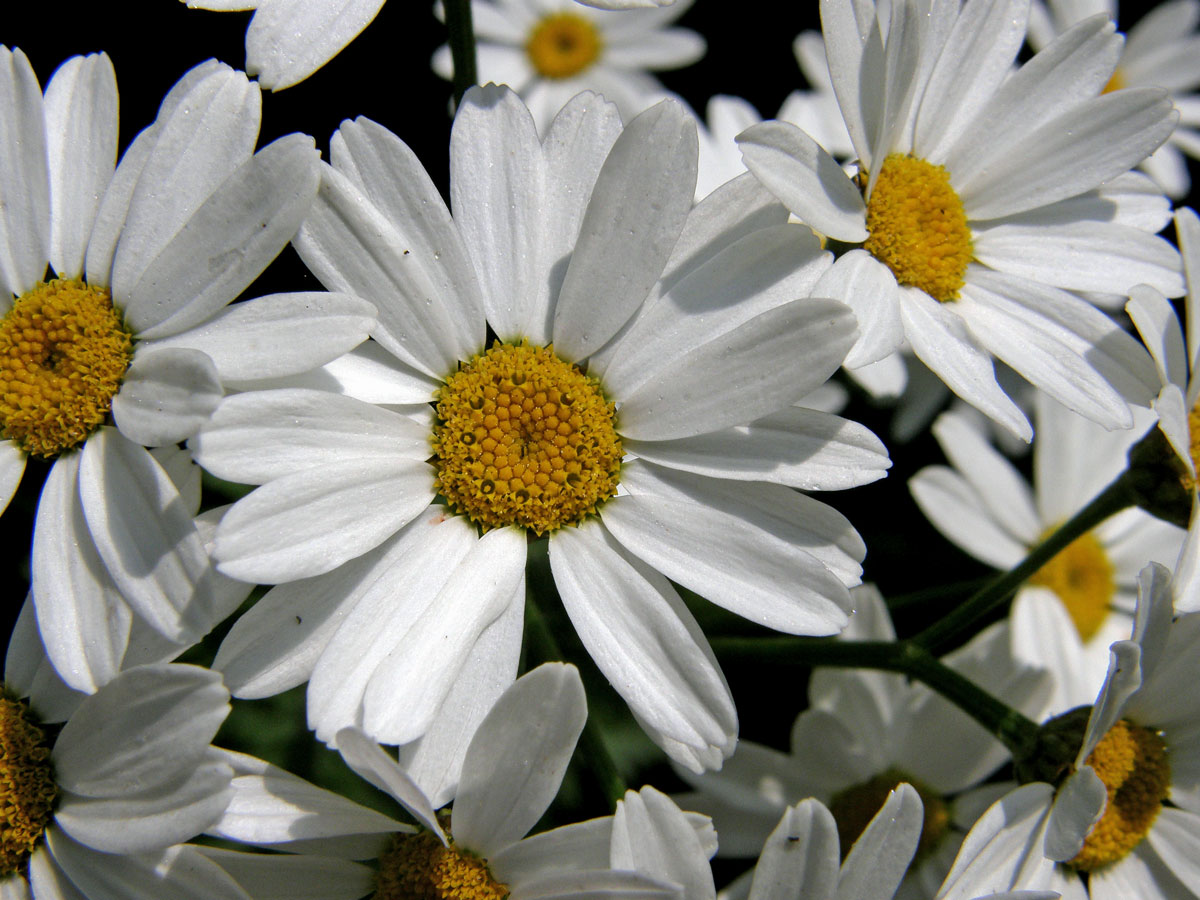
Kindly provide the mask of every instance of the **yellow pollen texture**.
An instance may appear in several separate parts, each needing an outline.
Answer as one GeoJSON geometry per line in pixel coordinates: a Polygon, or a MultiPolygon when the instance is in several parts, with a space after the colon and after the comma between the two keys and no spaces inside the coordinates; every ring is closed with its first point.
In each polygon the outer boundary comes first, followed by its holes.
{"type": "Polygon", "coordinates": [[[508,887],[494,880],[484,860],[457,849],[452,844],[446,848],[430,831],[414,834],[398,834],[393,837],[391,846],[380,858],[373,900],[504,900],[509,894],[508,887]]]}
{"type": "Polygon", "coordinates": [[[864,782],[843,790],[832,798],[828,807],[837,825],[842,858],[845,859],[856,841],[885,803],[890,792],[905,781],[916,789],[925,809],[921,835],[914,857],[914,864],[924,860],[938,845],[949,829],[951,818],[951,809],[943,797],[934,790],[911,776],[897,769],[889,769],[864,782]]]}
{"type": "Polygon", "coordinates": [[[468,516],[485,531],[517,523],[539,534],[579,521],[615,494],[623,450],[614,426],[614,407],[602,394],[598,382],[557,357],[550,347],[497,343],[459,368],[438,392],[433,442],[437,489],[457,511],[468,516]]]}
{"type": "Polygon", "coordinates": [[[132,336],[125,331],[108,293],[74,280],[59,279],[40,284],[19,298],[0,323],[0,434],[36,457],[51,458],[82,443],[106,418],[132,355],[132,336]]]}
{"type": "Polygon", "coordinates": [[[1093,532],[1088,532],[1072,542],[1031,577],[1028,583],[1052,590],[1064,604],[1073,621],[1082,640],[1086,642],[1096,634],[1108,615],[1115,591],[1115,569],[1099,540],[1093,532]]]}
{"type": "MultiPolygon", "coordinates": [[[[1189,437],[1189,451],[1194,470],[1200,474],[1200,401],[1189,413],[1188,417],[1189,437]]],[[[1196,490],[1196,479],[1192,477],[1190,473],[1184,473],[1185,489],[1196,490]]]]}
{"type": "Polygon", "coordinates": [[[43,731],[30,720],[26,705],[6,695],[0,695],[0,877],[6,878],[22,871],[51,818],[57,793],[50,762],[50,751],[43,731]]]}
{"type": "Polygon", "coordinates": [[[566,79],[579,74],[598,60],[602,49],[602,42],[599,32],[593,23],[582,15],[569,12],[549,14],[541,19],[533,30],[526,44],[526,50],[531,63],[537,72],[543,77],[553,79],[566,79]]]}
{"type": "Polygon", "coordinates": [[[899,284],[919,288],[937,300],[945,302],[957,299],[965,280],[965,272],[973,254],[971,234],[963,204],[951,186],[947,169],[912,156],[892,154],[885,159],[867,204],[866,225],[869,235],[863,248],[889,267],[899,284]]]}
{"type": "Polygon", "coordinates": [[[1107,787],[1107,804],[1103,816],[1090,831],[1080,852],[1069,864],[1079,871],[1091,871],[1123,858],[1147,835],[1170,791],[1170,768],[1165,743],[1158,732],[1120,720],[1106,733],[1086,760],[1107,787]]]}

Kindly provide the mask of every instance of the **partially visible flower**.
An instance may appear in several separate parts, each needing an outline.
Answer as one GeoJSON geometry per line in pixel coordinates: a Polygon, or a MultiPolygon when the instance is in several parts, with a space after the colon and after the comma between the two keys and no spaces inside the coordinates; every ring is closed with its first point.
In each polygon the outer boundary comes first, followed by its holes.
{"type": "Polygon", "coordinates": [[[190,504],[146,447],[168,447],[189,437],[210,414],[225,390],[318,367],[362,342],[374,320],[373,307],[355,298],[323,293],[275,294],[227,308],[292,238],[317,191],[318,157],[310,137],[290,134],[254,154],[260,120],[260,91],[241,74],[212,60],[187,72],[164,100],[156,121],[135,138],[116,169],[117,91],[111,64],[105,56],[73,57],[61,66],[43,94],[23,53],[0,48],[0,198],[0,493],[7,504],[30,456],[53,461],[38,506],[32,549],[32,591],[47,652],[66,680],[79,690],[92,691],[115,673],[132,629],[145,626],[184,649],[225,615],[214,590],[214,574],[190,504]],[[48,263],[57,277],[45,281],[48,263]]]}
{"type": "MultiPolygon", "coordinates": [[[[1195,0],[1169,0],[1158,4],[1138,20],[1126,35],[1124,48],[1115,70],[1104,88],[1106,92],[1128,87],[1161,87],[1171,91],[1173,101],[1180,112],[1180,122],[1166,142],[1139,165],[1171,196],[1179,199],[1187,194],[1191,184],[1186,157],[1200,159],[1200,35],[1200,3],[1195,0]]],[[[1032,0],[1029,25],[1029,43],[1036,49],[1042,48],[1081,19],[1097,13],[1104,13],[1119,24],[1118,0],[1049,0],[1048,5],[1041,0],[1032,0]]]]}
{"type": "Polygon", "coordinates": [[[1133,420],[1126,401],[1148,402],[1153,377],[1142,347],[1101,312],[1069,290],[1122,292],[1143,281],[1170,293],[1182,293],[1178,255],[1166,241],[1115,220],[1100,185],[1121,175],[1165,140],[1178,118],[1163,90],[1129,89],[1095,98],[1116,61],[1121,41],[1102,17],[1086,20],[1014,72],[1011,66],[1024,38],[1026,4],[1019,0],[979,0],[935,5],[928,15],[918,15],[912,3],[893,3],[886,33],[873,15],[861,23],[854,5],[825,0],[822,15],[831,78],[860,164],[853,179],[812,137],[784,122],[769,122],[749,128],[739,140],[747,166],[801,221],[846,246],[817,291],[853,306],[863,329],[845,364],[856,368],[892,354],[904,341],[955,393],[1027,441],[1033,434],[1026,418],[994,380],[993,354],[1062,403],[1109,428],[1128,428],[1133,420]],[[866,56],[889,62],[865,65],[866,56]]]}
{"type": "MultiPolygon", "coordinates": [[[[595,91],[616,105],[626,122],[663,96],[663,85],[647,71],[673,69],[695,63],[705,52],[705,40],[695,31],[669,26],[691,6],[693,0],[681,0],[663,8],[603,11],[568,0],[472,0],[472,14],[477,40],[478,81],[508,85],[522,97],[543,134],[560,109],[580,91],[595,91]]],[[[448,80],[453,75],[449,46],[442,46],[431,61],[435,72],[448,80]]]]}
{"type": "MultiPolygon", "coordinates": [[[[1037,544],[1079,511],[1126,469],[1128,450],[1153,423],[1150,412],[1138,409],[1134,430],[1109,432],[1064,408],[1039,392],[1035,402],[1034,480],[1032,486],[959,412],[941,415],[932,430],[952,465],[925,466],[909,481],[909,488],[923,513],[948,539],[976,558],[1005,572],[1020,563],[1037,544]]],[[[1135,507],[1118,513],[1074,541],[1018,589],[1010,619],[1012,651],[1017,658],[1053,673],[1054,692],[1044,714],[1058,714],[1092,699],[1106,675],[1110,644],[1129,637],[1141,570],[1148,561],[1171,563],[1177,558],[1184,536],[1181,529],[1135,507]]]]}
{"type": "MultiPolygon", "coordinates": [[[[1170,573],[1153,563],[1141,575],[1133,639],[1113,644],[1108,676],[1092,707],[1079,708],[1042,726],[1057,733],[1055,745],[1069,747],[1067,759],[1041,761],[1065,765],[1070,773],[1059,787],[1035,780],[1006,795],[984,814],[968,836],[950,877],[987,877],[998,889],[1053,889],[1068,897],[1089,897],[1095,900],[1173,900],[1200,895],[1200,704],[1200,696],[1192,688],[1200,674],[1200,615],[1186,615],[1172,621],[1170,573]]],[[[966,895],[954,890],[938,900],[960,900],[966,895]]]]}
{"type": "MultiPolygon", "coordinates": [[[[928,688],[892,673],[816,668],[809,684],[810,706],[793,725],[790,755],[744,740],[719,772],[682,776],[698,790],[680,798],[681,805],[711,815],[721,837],[720,856],[755,856],[786,806],[814,796],[832,810],[843,859],[898,785],[907,782],[917,801],[919,843],[914,839],[897,877],[897,884],[915,851],[916,858],[901,890],[901,897],[930,897],[949,869],[962,837],[995,793],[994,788],[978,786],[1009,758],[1002,744],[960,710],[928,688]]],[[[985,686],[1012,705],[1030,712],[1041,709],[1048,687],[1041,673],[1013,661],[1004,631],[994,626],[945,658],[947,664],[966,677],[985,686]]],[[[896,638],[884,601],[873,587],[866,586],[855,590],[856,612],[840,639],[890,641],[896,638]]]]}

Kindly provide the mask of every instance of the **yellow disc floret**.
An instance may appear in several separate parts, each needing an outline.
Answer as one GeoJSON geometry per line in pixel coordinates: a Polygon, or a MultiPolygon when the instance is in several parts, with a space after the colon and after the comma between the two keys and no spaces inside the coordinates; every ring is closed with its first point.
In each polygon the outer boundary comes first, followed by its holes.
{"type": "Polygon", "coordinates": [[[13,441],[28,454],[50,459],[82,443],[106,418],[132,355],[132,337],[124,328],[107,292],[74,280],[59,279],[38,285],[18,299],[0,323],[0,436],[13,441]]]}
{"type": "Polygon", "coordinates": [[[1156,732],[1121,719],[1102,738],[1086,760],[1086,764],[1092,767],[1106,787],[1107,801],[1103,816],[1090,831],[1080,852],[1069,864],[1079,871],[1090,871],[1123,858],[1147,835],[1170,791],[1170,768],[1164,739],[1156,732]]]}
{"type": "Polygon", "coordinates": [[[1094,532],[1088,532],[1072,542],[1031,577],[1028,583],[1049,588],[1061,599],[1071,617],[1082,640],[1086,641],[1094,637],[1109,613],[1115,591],[1115,568],[1094,532]]]}
{"type": "Polygon", "coordinates": [[[914,864],[924,860],[938,845],[949,830],[951,819],[951,809],[945,799],[936,791],[909,775],[897,769],[889,769],[866,781],[843,790],[832,798],[828,808],[835,818],[843,861],[859,837],[887,800],[889,793],[902,783],[908,783],[916,790],[923,804],[924,816],[920,839],[914,855],[914,864]]]}
{"type": "MultiPolygon", "coordinates": [[[[1191,410],[1188,415],[1189,441],[1189,453],[1194,471],[1200,474],[1200,401],[1191,410]]],[[[1196,479],[1186,470],[1182,477],[1186,489],[1193,492],[1196,488],[1196,479]]]]}
{"type": "Polygon", "coordinates": [[[508,887],[495,881],[484,860],[456,848],[453,844],[445,847],[430,831],[414,834],[398,834],[394,836],[390,847],[380,858],[373,900],[504,900],[509,894],[508,887]]]}
{"type": "Polygon", "coordinates": [[[889,267],[899,284],[919,288],[937,300],[947,302],[958,298],[973,251],[971,234],[962,202],[951,186],[947,169],[911,156],[891,153],[884,161],[867,204],[866,225],[869,235],[863,248],[889,267]]]}
{"type": "Polygon", "coordinates": [[[473,519],[484,531],[517,523],[539,534],[578,522],[615,493],[623,450],[614,426],[614,406],[603,396],[598,382],[556,356],[550,347],[498,343],[460,366],[438,392],[433,442],[437,489],[457,511],[473,519]]]}
{"type": "Polygon", "coordinates": [[[8,878],[22,871],[51,818],[57,793],[50,762],[50,750],[44,733],[30,718],[29,710],[25,704],[6,695],[0,695],[0,878],[8,878]]]}
{"type": "Polygon", "coordinates": [[[543,78],[564,79],[577,75],[595,63],[599,57],[603,46],[599,31],[593,23],[582,15],[571,12],[552,13],[542,18],[534,28],[526,44],[526,51],[533,67],[543,78]]]}

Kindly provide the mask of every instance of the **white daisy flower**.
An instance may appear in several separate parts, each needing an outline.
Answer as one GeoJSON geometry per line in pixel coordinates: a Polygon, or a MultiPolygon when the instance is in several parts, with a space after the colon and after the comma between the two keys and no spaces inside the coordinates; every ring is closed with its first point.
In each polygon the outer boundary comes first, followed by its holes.
{"type": "MultiPolygon", "coordinates": [[[[949,540],[974,557],[1005,572],[1017,566],[1035,546],[1082,509],[1127,468],[1129,450],[1152,424],[1152,413],[1139,409],[1134,430],[1110,432],[1067,410],[1040,393],[1035,400],[1037,436],[1033,446],[1033,486],[959,413],[945,413],[935,421],[933,432],[953,466],[926,466],[909,481],[911,493],[924,514],[949,540]]],[[[1070,544],[1017,591],[1011,616],[1012,653],[1020,660],[1053,673],[1054,691],[1043,714],[1057,714],[1090,701],[1105,678],[1111,643],[1129,638],[1140,570],[1148,561],[1173,562],[1179,555],[1184,531],[1134,506],[1113,516],[1070,544]]]]}
{"type": "MultiPolygon", "coordinates": [[[[674,69],[695,63],[705,52],[705,39],[690,29],[668,27],[692,5],[692,0],[681,0],[663,8],[611,12],[578,5],[574,0],[471,0],[472,16],[477,40],[477,69],[480,82],[506,83],[521,95],[543,134],[560,109],[579,91],[594,90],[616,105],[627,120],[654,104],[663,94],[662,84],[646,71],[674,69]]],[[[431,60],[435,72],[448,80],[453,75],[449,46],[442,46],[431,60]]]]}
{"type": "Polygon", "coordinates": [[[0,698],[0,786],[3,826],[0,830],[0,894],[6,898],[118,900],[144,900],[166,896],[188,900],[246,900],[220,869],[203,859],[195,848],[182,844],[216,823],[231,798],[232,769],[210,742],[229,711],[229,696],[216,672],[178,664],[140,666],[121,673],[92,695],[71,695],[47,673],[15,665],[10,658],[6,666],[6,691],[0,698]],[[51,721],[66,721],[60,729],[46,727],[44,715],[51,721]],[[30,694],[30,705],[16,698],[30,694]]]}
{"type": "MultiPolygon", "coordinates": [[[[930,897],[948,872],[963,836],[996,793],[995,788],[978,786],[1009,759],[1009,754],[991,734],[932,690],[895,673],[816,668],[809,683],[810,708],[798,717],[792,729],[790,755],[744,740],[719,773],[680,774],[699,791],[679,798],[681,805],[711,815],[721,837],[720,856],[756,856],[767,838],[789,805],[812,796],[827,806],[835,820],[834,841],[835,859],[846,859],[873,817],[884,808],[898,785],[905,783],[916,801],[917,832],[896,875],[896,884],[908,869],[900,898],[930,897]]],[[[1048,687],[1042,674],[1013,660],[1002,629],[994,626],[943,659],[946,664],[1015,707],[1032,712],[1041,710],[1048,687]]],[[[874,588],[866,586],[855,590],[856,610],[842,639],[895,641],[895,634],[883,599],[874,588]]]]}
{"type": "Polygon", "coordinates": [[[812,138],[788,123],[770,122],[749,128],[740,141],[746,165],[803,221],[837,241],[855,246],[841,255],[820,291],[853,305],[864,332],[845,362],[853,368],[881,359],[907,341],[915,354],[965,400],[1028,441],[1030,423],[994,380],[992,354],[1067,406],[1109,428],[1127,428],[1133,423],[1124,396],[1147,403],[1152,377],[1142,348],[1106,316],[1067,290],[1124,291],[1142,281],[1174,296],[1182,292],[1177,252],[1164,240],[1118,222],[1099,186],[1125,172],[1165,140],[1177,119],[1164,90],[1132,89],[1095,97],[1115,66],[1122,40],[1101,16],[1081,23],[1014,73],[1011,64],[1023,41],[1028,0],[971,0],[962,6],[941,3],[919,17],[910,3],[894,3],[886,32],[874,16],[859,19],[852,4],[824,0],[822,18],[832,80],[861,168],[853,179],[812,138]]]}
{"type": "Polygon", "coordinates": [[[241,74],[212,61],[189,71],[164,100],[157,121],[134,140],[116,170],[117,95],[112,66],[106,56],[75,57],[60,67],[43,96],[25,55],[0,48],[0,309],[0,494],[7,505],[30,455],[54,461],[42,492],[33,538],[32,589],[49,655],[71,686],[91,692],[115,673],[135,619],[181,647],[192,644],[223,614],[214,594],[213,575],[202,537],[169,475],[144,447],[172,445],[190,436],[216,405],[226,386],[245,386],[321,365],[364,340],[374,311],[362,299],[319,293],[272,295],[225,309],[289,241],[317,190],[317,158],[311,138],[293,134],[254,154],[260,111],[259,91],[241,74]],[[48,262],[57,277],[43,282],[48,262]]]}
{"type": "MultiPolygon", "coordinates": [[[[1115,70],[1104,90],[1109,91],[1127,87],[1160,87],[1169,90],[1180,115],[1179,125],[1164,144],[1139,165],[1172,197],[1179,198],[1187,195],[1191,184],[1186,157],[1200,159],[1200,48],[1200,3],[1195,0],[1172,0],[1158,4],[1148,12],[1128,31],[1125,46],[1115,70]]],[[[1049,44],[1056,36],[1087,16],[1103,13],[1115,21],[1119,21],[1117,0],[1050,0],[1048,5],[1040,0],[1033,0],[1030,13],[1029,42],[1036,50],[1049,44]]]]}
{"type": "MultiPolygon", "coordinates": [[[[435,804],[386,752],[355,727],[341,730],[337,746],[347,764],[366,780],[395,799],[418,823],[415,828],[314,786],[270,764],[239,754],[228,754],[236,770],[232,801],[211,833],[224,838],[285,851],[300,849],[326,856],[331,867],[352,860],[375,859],[375,870],[361,868],[336,896],[359,897],[373,888],[376,900],[422,897],[443,900],[499,900],[503,898],[623,896],[638,900],[678,896],[685,877],[694,879],[690,855],[676,847],[653,878],[639,873],[652,847],[678,844],[700,848],[705,861],[715,847],[716,839],[706,817],[682,814],[662,794],[628,794],[617,814],[527,836],[557,793],[587,715],[583,686],[573,665],[546,664],[520,678],[503,693],[471,739],[452,811],[435,812],[435,804]],[[618,860],[627,856],[633,864],[621,865],[618,860]]],[[[265,879],[258,888],[247,880],[247,891],[255,898],[273,884],[265,879]]]]}
{"type": "MultiPolygon", "coordinates": [[[[1093,706],[1079,708],[1049,724],[1072,755],[1059,761],[1072,772],[1059,788],[1035,780],[1000,799],[971,830],[952,875],[984,875],[998,888],[1056,889],[1066,898],[1162,900],[1200,896],[1200,799],[1197,763],[1200,759],[1200,704],[1187,686],[1194,683],[1200,658],[1200,616],[1187,615],[1172,621],[1170,574],[1165,568],[1151,563],[1142,574],[1133,639],[1113,644],[1108,676],[1093,706]]],[[[944,900],[955,900],[966,895],[951,891],[944,900]]]]}
{"type": "Polygon", "coordinates": [[[1191,513],[1186,540],[1176,565],[1174,578],[1177,610],[1188,612],[1200,611],[1200,496],[1197,492],[1197,473],[1200,463],[1200,345],[1200,297],[1200,220],[1190,208],[1180,208],[1175,215],[1176,233],[1187,278],[1188,292],[1184,300],[1186,335],[1172,306],[1160,293],[1147,286],[1133,289],[1127,310],[1154,357],[1162,387],[1153,404],[1159,427],[1184,467],[1183,480],[1185,489],[1191,496],[1191,513]]]}
{"type": "Polygon", "coordinates": [[[553,579],[582,642],[655,740],[688,768],[715,767],[732,748],[736,727],[732,700],[706,641],[668,578],[762,625],[793,633],[834,633],[844,625],[865,548],[843,516],[791,488],[841,488],[876,480],[890,463],[881,444],[866,429],[835,416],[789,405],[829,378],[854,336],[854,321],[844,305],[807,296],[830,261],[806,227],[785,224],[787,213],[746,175],[691,212],[696,160],[696,135],[681,107],[666,101],[622,129],[615,108],[593,95],[580,95],[558,116],[543,143],[519,98],[506,88],[474,89],[456,119],[451,144],[452,220],[427,174],[398,138],[367,119],[342,124],[318,200],[295,242],[299,253],[321,280],[379,303],[378,343],[334,373],[351,397],[299,388],[228,397],[193,446],[204,467],[224,478],[263,485],[233,506],[218,529],[215,550],[222,572],[249,581],[280,584],[235,625],[216,659],[237,696],[264,696],[308,681],[308,722],[326,742],[345,725],[358,725],[383,743],[406,744],[424,735],[449,695],[477,716],[514,675],[520,643],[527,536],[547,535],[553,579]]]}

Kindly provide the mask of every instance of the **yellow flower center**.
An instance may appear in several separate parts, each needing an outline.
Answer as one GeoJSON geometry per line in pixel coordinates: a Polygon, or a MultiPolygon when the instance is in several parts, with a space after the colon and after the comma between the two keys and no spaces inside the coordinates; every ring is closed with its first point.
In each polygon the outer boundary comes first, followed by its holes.
{"type": "MultiPolygon", "coordinates": [[[[1200,474],[1200,402],[1198,402],[1188,414],[1189,441],[1189,454],[1195,471],[1200,474]]],[[[1190,473],[1185,471],[1182,477],[1186,489],[1191,491],[1196,489],[1196,480],[1190,473]]]]}
{"type": "Polygon", "coordinates": [[[602,50],[602,41],[599,31],[589,19],[573,12],[562,12],[548,15],[541,19],[533,30],[526,44],[526,51],[535,70],[544,78],[563,79],[575,76],[596,62],[602,50]]]}
{"type": "Polygon", "coordinates": [[[398,834],[393,837],[391,846],[380,858],[373,900],[504,900],[509,894],[508,887],[495,881],[484,860],[455,848],[452,842],[447,848],[430,831],[414,834],[398,834]]]}
{"type": "Polygon", "coordinates": [[[51,458],[82,443],[106,418],[132,355],[132,339],[112,305],[109,293],[75,280],[59,279],[40,284],[19,298],[0,323],[0,434],[36,457],[51,458]]]}
{"type": "Polygon", "coordinates": [[[614,427],[614,406],[604,398],[598,382],[556,356],[551,347],[495,343],[492,348],[461,365],[438,392],[433,440],[437,488],[456,511],[468,516],[484,530],[517,523],[539,534],[578,522],[616,492],[623,447],[614,427]]]}
{"type": "Polygon", "coordinates": [[[911,156],[893,153],[885,159],[867,204],[866,224],[869,235],[863,248],[889,267],[899,284],[916,287],[943,303],[957,298],[964,283],[967,266],[973,255],[971,234],[962,202],[952,188],[945,168],[911,156]]]}
{"type": "Polygon", "coordinates": [[[1107,787],[1107,802],[1104,814],[1089,833],[1080,852],[1069,864],[1078,870],[1090,871],[1123,858],[1146,836],[1170,791],[1170,768],[1165,742],[1158,732],[1121,720],[1106,733],[1086,760],[1107,787]]]}
{"type": "Polygon", "coordinates": [[[37,843],[41,838],[52,815],[57,791],[51,768],[50,751],[45,734],[31,720],[29,710],[25,704],[6,695],[0,695],[0,877],[6,878],[22,872],[37,843]]]}
{"type": "Polygon", "coordinates": [[[913,862],[915,864],[927,858],[949,831],[951,819],[951,808],[942,796],[918,780],[900,770],[890,769],[866,781],[843,790],[831,799],[829,806],[837,825],[842,858],[846,858],[853,845],[887,800],[889,793],[902,783],[907,782],[916,790],[923,804],[924,816],[921,835],[913,862]]]}
{"type": "Polygon", "coordinates": [[[1086,642],[1095,636],[1108,615],[1115,590],[1114,567],[1094,532],[1088,532],[1072,542],[1031,577],[1028,583],[1052,590],[1064,604],[1082,640],[1086,642]]]}

